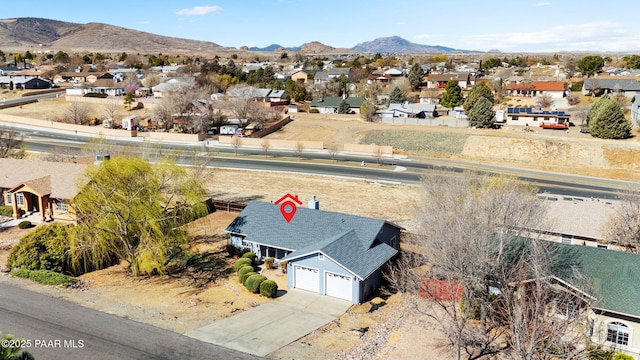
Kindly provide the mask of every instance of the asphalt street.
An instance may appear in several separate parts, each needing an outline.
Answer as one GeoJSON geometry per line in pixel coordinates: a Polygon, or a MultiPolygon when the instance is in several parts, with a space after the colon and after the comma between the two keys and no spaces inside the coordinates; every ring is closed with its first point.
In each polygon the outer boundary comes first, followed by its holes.
{"type": "MultiPolygon", "coordinates": [[[[197,340],[180,334],[80,306],[70,302],[24,289],[7,283],[7,279],[2,279],[3,274],[0,278],[0,331],[4,334],[10,334],[25,340],[20,344],[38,360],[77,360],[168,359],[258,359],[258,357],[197,340]]],[[[2,346],[16,345],[3,342],[2,346]]]]}

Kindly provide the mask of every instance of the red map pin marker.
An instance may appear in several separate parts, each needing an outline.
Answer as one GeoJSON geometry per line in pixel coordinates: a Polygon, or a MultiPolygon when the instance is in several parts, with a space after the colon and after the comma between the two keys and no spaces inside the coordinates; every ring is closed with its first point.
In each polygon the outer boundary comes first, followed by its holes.
{"type": "Polygon", "coordinates": [[[289,223],[294,217],[297,210],[297,206],[296,203],[301,206],[302,202],[298,199],[298,195],[294,196],[288,193],[276,201],[275,204],[280,204],[280,211],[284,219],[289,223]]]}

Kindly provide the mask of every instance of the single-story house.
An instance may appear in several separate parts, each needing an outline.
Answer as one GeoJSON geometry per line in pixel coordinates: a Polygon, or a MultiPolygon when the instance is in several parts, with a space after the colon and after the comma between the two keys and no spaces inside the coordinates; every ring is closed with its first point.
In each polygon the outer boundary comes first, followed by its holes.
{"type": "Polygon", "coordinates": [[[309,203],[309,208],[297,207],[293,218],[288,222],[281,212],[281,206],[294,206],[303,204],[298,198],[288,194],[274,203],[252,201],[233,221],[224,231],[230,235],[231,244],[253,251],[260,259],[274,258],[276,263],[285,264],[289,288],[295,288],[347,300],[353,303],[361,303],[374,294],[382,281],[382,272],[399,250],[401,227],[388,221],[327,211],[319,210],[315,196],[309,203]]]}
{"type": "Polygon", "coordinates": [[[53,219],[72,219],[68,203],[78,192],[78,180],[89,165],[72,163],[56,163],[34,160],[0,158],[0,169],[4,169],[0,178],[0,204],[13,207],[13,217],[18,218],[26,214],[39,213],[42,222],[53,219]]]}
{"type": "Polygon", "coordinates": [[[633,123],[633,126],[638,127],[640,127],[640,95],[634,95],[632,99],[631,115],[631,119],[633,123]]]}
{"type": "Polygon", "coordinates": [[[420,119],[437,117],[436,105],[432,104],[416,103],[390,103],[387,109],[376,112],[383,118],[396,118],[400,117],[409,118],[422,118],[420,119]]]}
{"type": "Polygon", "coordinates": [[[106,94],[110,96],[119,96],[124,94],[124,83],[118,83],[112,79],[108,79],[99,79],[94,82],[90,85],[87,86],[87,92],[92,93],[97,93],[106,94]]]}
{"type": "Polygon", "coordinates": [[[640,82],[635,78],[626,78],[614,77],[612,78],[588,78],[583,81],[582,92],[585,96],[591,94],[597,96],[617,92],[619,91],[623,93],[628,97],[632,97],[636,95],[640,95],[640,82]]]}
{"type": "Polygon", "coordinates": [[[570,114],[563,111],[550,111],[538,110],[534,108],[516,107],[508,107],[507,112],[506,125],[536,126],[540,126],[541,123],[550,124],[569,124],[570,114]]]}
{"type": "Polygon", "coordinates": [[[444,89],[450,80],[456,80],[461,89],[472,88],[475,84],[476,78],[475,74],[469,73],[448,73],[446,74],[432,74],[428,75],[427,80],[427,88],[433,88],[444,89]]]}
{"type": "Polygon", "coordinates": [[[154,66],[148,69],[152,72],[158,73],[167,74],[177,73],[183,67],[180,65],[168,65],[164,66],[154,66]]]}
{"type": "Polygon", "coordinates": [[[528,96],[532,97],[544,95],[548,95],[554,98],[563,98],[565,95],[565,83],[561,81],[537,81],[529,82],[524,81],[520,82],[507,84],[506,88],[508,96],[528,96]]]}
{"type": "Polygon", "coordinates": [[[309,78],[309,72],[299,69],[291,73],[290,79],[298,83],[307,83],[309,78]]]}
{"type": "Polygon", "coordinates": [[[360,108],[364,102],[365,99],[361,97],[348,97],[345,99],[343,97],[328,97],[324,98],[317,98],[312,100],[310,104],[310,109],[318,109],[319,112],[325,114],[338,113],[338,108],[343,99],[346,101],[349,106],[350,112],[356,113],[360,113],[360,108]]]}
{"type": "Polygon", "coordinates": [[[167,78],[166,80],[155,86],[151,89],[153,93],[154,98],[162,98],[166,93],[174,91],[179,91],[183,88],[186,88],[191,86],[195,83],[195,79],[192,77],[175,77],[173,78],[167,78]]]}
{"type": "Polygon", "coordinates": [[[640,354],[640,296],[640,255],[618,251],[600,249],[595,247],[549,243],[549,250],[556,263],[557,278],[568,280],[565,276],[576,270],[588,281],[589,289],[585,290],[591,299],[585,325],[588,335],[594,343],[604,345],[629,354],[637,358],[640,354]]]}
{"type": "Polygon", "coordinates": [[[346,76],[348,79],[350,71],[350,68],[340,68],[335,67],[327,69],[329,70],[315,73],[314,82],[316,84],[326,83],[334,79],[338,78],[342,75],[346,76]]]}
{"type": "Polygon", "coordinates": [[[12,88],[17,90],[32,89],[44,89],[52,87],[52,82],[46,79],[38,77],[26,76],[0,76],[0,88],[12,88]]]}

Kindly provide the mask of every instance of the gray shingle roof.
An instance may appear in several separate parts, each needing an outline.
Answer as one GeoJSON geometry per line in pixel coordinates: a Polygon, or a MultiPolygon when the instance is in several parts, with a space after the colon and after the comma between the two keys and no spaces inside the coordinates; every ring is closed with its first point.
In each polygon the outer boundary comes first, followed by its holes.
{"type": "MultiPolygon", "coordinates": [[[[550,243],[550,249],[559,263],[564,266],[565,271],[570,266],[574,266],[583,275],[589,279],[595,291],[592,295],[598,299],[592,305],[596,308],[629,315],[640,318],[640,270],[640,255],[585,246],[550,243]]],[[[563,274],[558,274],[559,278],[563,278],[563,274]]]]}
{"type": "Polygon", "coordinates": [[[351,271],[360,278],[365,278],[391,258],[397,251],[385,243],[376,241],[376,237],[386,222],[382,220],[319,210],[298,207],[294,217],[288,224],[281,215],[279,205],[268,203],[252,201],[225,230],[227,232],[246,235],[246,240],[262,244],[294,251],[286,257],[289,259],[319,251],[330,257],[351,271]]]}
{"type": "MultiPolygon", "coordinates": [[[[319,98],[313,99],[310,104],[310,107],[329,107],[338,108],[343,99],[342,97],[327,97],[321,99],[319,98]]],[[[345,99],[350,108],[360,108],[364,102],[364,98],[360,97],[349,97],[345,99]]]]}
{"type": "Polygon", "coordinates": [[[640,91],[640,82],[635,79],[603,79],[591,78],[584,81],[583,86],[586,89],[604,89],[628,91],[640,91]]]}

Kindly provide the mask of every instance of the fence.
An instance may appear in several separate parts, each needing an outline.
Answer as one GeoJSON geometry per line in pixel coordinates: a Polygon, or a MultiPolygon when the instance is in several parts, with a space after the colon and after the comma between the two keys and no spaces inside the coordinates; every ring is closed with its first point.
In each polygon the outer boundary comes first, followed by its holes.
{"type": "Polygon", "coordinates": [[[214,209],[214,211],[241,212],[247,205],[242,203],[227,201],[223,201],[208,199],[206,203],[207,203],[207,208],[211,210],[208,211],[213,212],[211,209],[214,209]]]}
{"type": "Polygon", "coordinates": [[[260,138],[267,135],[272,133],[280,129],[293,120],[288,116],[283,119],[268,127],[255,132],[250,135],[251,138],[260,138]]]}

